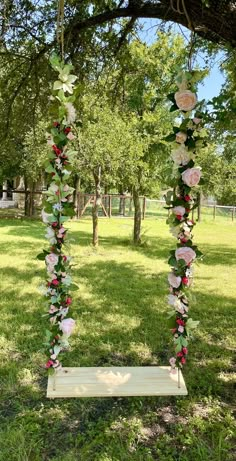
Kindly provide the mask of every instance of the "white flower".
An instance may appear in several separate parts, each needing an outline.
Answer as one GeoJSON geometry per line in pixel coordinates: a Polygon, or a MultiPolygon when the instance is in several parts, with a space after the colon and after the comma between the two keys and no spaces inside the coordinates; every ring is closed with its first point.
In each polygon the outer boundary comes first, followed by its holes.
{"type": "Polygon", "coordinates": [[[170,295],[172,294],[168,295],[168,304],[172,306],[176,309],[181,309],[182,305],[182,304],[178,297],[174,295],[170,295]]]}
{"type": "Polygon", "coordinates": [[[68,125],[72,124],[75,121],[76,117],[76,111],[72,103],[68,102],[66,104],[65,102],[66,111],[67,109],[67,114],[66,121],[68,125]]]}
{"type": "Polygon", "coordinates": [[[55,237],[55,233],[54,230],[49,227],[47,228],[47,232],[45,236],[50,242],[52,244],[56,243],[57,241],[55,237]]]}
{"type": "Polygon", "coordinates": [[[175,100],[177,105],[180,110],[186,111],[190,111],[195,107],[197,103],[197,99],[196,94],[193,93],[189,90],[183,90],[175,93],[175,100]]]}
{"type": "Polygon", "coordinates": [[[41,213],[42,219],[42,221],[46,224],[48,224],[50,222],[49,219],[50,218],[54,216],[51,214],[46,213],[44,210],[44,208],[41,213]]]}
{"type": "Polygon", "coordinates": [[[185,165],[188,164],[190,160],[190,156],[185,145],[181,145],[179,148],[174,151],[173,151],[171,155],[174,162],[178,165],[183,164],[181,165],[185,165]]]}
{"type": "Polygon", "coordinates": [[[47,145],[51,146],[55,144],[52,136],[50,133],[46,132],[47,145]]]}
{"type": "Polygon", "coordinates": [[[62,205],[58,203],[56,204],[54,204],[53,207],[54,210],[62,211],[63,209],[62,205]]]}
{"type": "Polygon", "coordinates": [[[74,85],[73,86],[74,81],[78,78],[74,75],[68,75],[68,73],[63,71],[61,71],[59,75],[59,79],[61,79],[56,81],[55,82],[53,86],[53,90],[60,90],[62,89],[65,93],[67,92],[71,94],[73,93],[73,89],[74,85]]]}
{"type": "Polygon", "coordinates": [[[184,132],[180,132],[182,131],[176,133],[176,142],[181,144],[185,143],[185,142],[187,139],[187,134],[184,132]]]}

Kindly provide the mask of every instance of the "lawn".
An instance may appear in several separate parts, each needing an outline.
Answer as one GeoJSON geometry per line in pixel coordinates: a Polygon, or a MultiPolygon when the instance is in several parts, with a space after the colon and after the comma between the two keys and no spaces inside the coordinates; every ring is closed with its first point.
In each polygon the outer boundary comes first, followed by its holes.
{"type": "MultiPolygon", "coordinates": [[[[45,361],[42,345],[47,324],[44,314],[44,301],[37,288],[44,280],[44,264],[34,258],[46,244],[43,225],[37,221],[2,219],[0,223],[1,313],[0,348],[0,461],[190,461],[228,461],[236,459],[234,417],[236,364],[233,356],[236,346],[235,335],[236,281],[236,223],[201,223],[195,231],[195,240],[206,255],[204,261],[196,266],[191,311],[191,317],[202,320],[190,348],[190,355],[184,374],[189,393],[188,397],[141,398],[67,399],[47,400],[45,396],[47,377],[42,365],[45,361]]],[[[165,316],[168,287],[166,281],[168,251],[176,244],[163,220],[148,219],[144,225],[144,244],[137,248],[131,246],[132,219],[100,220],[100,247],[95,251],[91,245],[91,223],[89,219],[70,223],[71,253],[74,257],[74,280],[81,286],[74,298],[73,316],[77,321],[77,329],[71,341],[72,350],[63,356],[63,364],[68,366],[151,365],[166,365],[173,350],[165,316]]]]}

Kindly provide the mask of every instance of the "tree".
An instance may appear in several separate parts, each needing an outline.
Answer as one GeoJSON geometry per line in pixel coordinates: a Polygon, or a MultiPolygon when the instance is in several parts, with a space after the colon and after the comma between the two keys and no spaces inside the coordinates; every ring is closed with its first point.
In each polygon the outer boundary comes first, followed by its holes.
{"type": "Polygon", "coordinates": [[[117,179],[117,173],[120,166],[124,160],[130,153],[130,144],[134,144],[133,137],[133,133],[129,130],[128,121],[123,119],[116,108],[112,110],[104,97],[103,100],[94,98],[91,88],[90,94],[84,97],[83,104],[83,124],[78,136],[79,144],[79,160],[81,167],[81,176],[84,169],[87,175],[88,170],[94,181],[95,197],[92,214],[93,220],[93,245],[98,246],[98,213],[101,202],[101,188],[107,185],[111,186],[115,186],[117,179]]]}

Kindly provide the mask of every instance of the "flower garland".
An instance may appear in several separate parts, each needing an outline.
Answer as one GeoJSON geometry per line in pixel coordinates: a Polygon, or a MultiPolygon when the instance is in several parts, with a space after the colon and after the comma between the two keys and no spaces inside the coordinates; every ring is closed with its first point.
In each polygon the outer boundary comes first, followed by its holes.
{"type": "Polygon", "coordinates": [[[45,194],[42,215],[43,222],[47,225],[46,237],[50,245],[49,249],[38,255],[38,259],[45,260],[47,275],[46,287],[43,287],[43,293],[47,299],[47,315],[49,319],[51,328],[46,333],[46,345],[49,350],[49,358],[45,366],[49,370],[59,369],[61,365],[58,359],[59,353],[69,347],[68,339],[74,329],[75,321],[67,317],[72,300],[70,291],[78,287],[72,281],[70,274],[71,258],[64,253],[63,247],[67,239],[67,230],[64,226],[64,222],[74,215],[73,203],[71,199],[74,189],[67,184],[72,168],[71,164],[75,152],[67,146],[74,138],[71,126],[75,120],[76,114],[74,106],[73,86],[76,76],[69,74],[73,66],[63,64],[57,56],[53,56],[50,61],[52,66],[59,74],[58,80],[54,83],[52,100],[56,103],[57,120],[53,124],[47,136],[47,142],[51,149],[49,153],[45,171],[50,178],[51,182],[45,194]]]}
{"type": "Polygon", "coordinates": [[[172,212],[167,222],[170,226],[170,233],[177,238],[177,248],[171,251],[168,262],[171,267],[171,271],[168,275],[169,289],[168,303],[171,307],[169,315],[176,356],[170,358],[171,371],[175,373],[177,368],[181,368],[186,363],[187,349],[192,330],[197,327],[199,323],[188,316],[189,302],[186,292],[192,283],[193,275],[192,263],[198,258],[202,258],[202,254],[193,243],[193,229],[195,222],[189,218],[189,213],[198,206],[199,199],[198,188],[203,182],[201,175],[201,168],[195,165],[195,158],[200,148],[205,147],[206,143],[204,139],[207,135],[207,131],[203,126],[203,114],[200,109],[203,103],[198,103],[194,87],[201,74],[200,71],[182,73],[177,79],[178,91],[167,96],[173,103],[170,111],[180,110],[180,126],[173,126],[173,132],[164,139],[173,143],[172,158],[174,164],[172,182],[173,190],[168,192],[165,196],[167,207],[172,212]],[[195,109],[194,117],[191,113],[195,109]]]}

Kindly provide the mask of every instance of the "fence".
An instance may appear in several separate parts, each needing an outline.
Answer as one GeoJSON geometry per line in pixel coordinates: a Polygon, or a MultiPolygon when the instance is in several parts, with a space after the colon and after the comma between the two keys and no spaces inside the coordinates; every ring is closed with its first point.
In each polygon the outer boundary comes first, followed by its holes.
{"type": "MultiPolygon", "coordinates": [[[[32,217],[39,216],[41,205],[42,195],[42,191],[36,191],[22,190],[20,191],[12,190],[8,192],[8,197],[4,199],[0,199],[0,217],[21,217],[25,215],[32,217]],[[11,202],[12,208],[7,209],[6,205],[11,202]],[[15,202],[19,196],[17,206],[13,206],[15,202]]],[[[110,194],[103,194],[99,211],[100,216],[110,217],[131,218],[134,216],[134,209],[132,196],[128,195],[110,194]]],[[[219,221],[236,221],[236,206],[224,206],[213,204],[205,204],[203,203],[199,210],[195,210],[192,214],[193,219],[197,218],[203,221],[208,222],[216,220],[219,221]]],[[[149,199],[141,195],[140,200],[141,211],[143,219],[150,218],[166,219],[168,215],[168,210],[166,210],[164,200],[149,199]]],[[[95,197],[95,194],[78,193],[75,198],[75,207],[77,220],[83,217],[91,216],[95,197]]],[[[8,191],[1,191],[5,193],[8,191]]]]}

